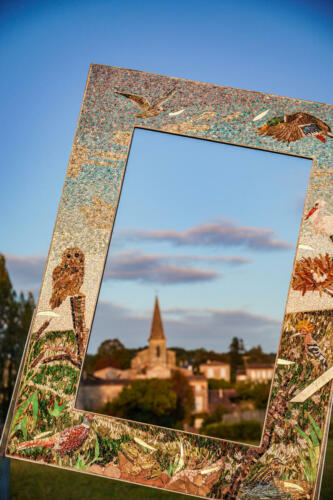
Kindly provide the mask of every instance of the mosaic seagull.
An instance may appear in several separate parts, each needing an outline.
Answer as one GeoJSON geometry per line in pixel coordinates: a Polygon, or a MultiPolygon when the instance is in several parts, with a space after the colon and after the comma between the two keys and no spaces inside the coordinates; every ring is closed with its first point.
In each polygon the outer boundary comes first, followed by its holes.
{"type": "Polygon", "coordinates": [[[258,134],[265,136],[271,136],[280,141],[287,142],[294,142],[305,137],[315,137],[324,143],[326,142],[325,136],[333,137],[330,127],[325,123],[312,115],[300,112],[289,115],[286,115],[275,117],[270,120],[264,125],[258,129],[258,134]]]}
{"type": "Polygon", "coordinates": [[[122,96],[126,98],[136,105],[141,111],[141,113],[134,115],[138,118],[147,118],[156,116],[163,112],[164,110],[162,105],[168,100],[175,94],[176,90],[174,87],[173,89],[163,96],[158,98],[150,104],[147,98],[141,95],[122,92],[116,91],[115,93],[122,96]]]}

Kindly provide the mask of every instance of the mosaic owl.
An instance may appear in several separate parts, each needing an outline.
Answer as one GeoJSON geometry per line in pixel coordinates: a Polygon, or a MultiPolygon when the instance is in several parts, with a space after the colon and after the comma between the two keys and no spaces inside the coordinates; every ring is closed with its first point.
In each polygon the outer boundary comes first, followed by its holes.
{"type": "Polygon", "coordinates": [[[59,307],[64,300],[69,296],[73,296],[79,294],[79,291],[83,283],[84,277],[84,264],[85,258],[83,252],[76,247],[66,249],[63,253],[61,262],[53,271],[52,277],[53,279],[53,289],[51,298],[49,302],[52,309],[59,307]]]}

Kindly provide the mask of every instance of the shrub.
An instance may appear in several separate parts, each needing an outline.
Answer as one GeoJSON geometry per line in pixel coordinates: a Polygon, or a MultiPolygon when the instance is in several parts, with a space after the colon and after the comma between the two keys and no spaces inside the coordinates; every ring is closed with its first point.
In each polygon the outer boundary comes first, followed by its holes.
{"type": "Polygon", "coordinates": [[[242,382],[236,384],[235,388],[239,396],[239,401],[247,401],[251,400],[254,404],[255,408],[262,409],[266,409],[271,385],[270,382],[258,383],[254,383],[242,382]]]}
{"type": "Polygon", "coordinates": [[[233,423],[212,423],[207,425],[203,425],[200,430],[200,433],[214,437],[226,439],[236,441],[242,440],[251,441],[259,441],[261,437],[262,429],[260,422],[253,420],[244,421],[233,423]]]}
{"type": "Polygon", "coordinates": [[[223,415],[229,413],[229,410],[222,405],[220,404],[216,406],[215,410],[205,417],[202,426],[205,427],[208,425],[215,423],[222,423],[223,415]]]}
{"type": "Polygon", "coordinates": [[[175,372],[170,379],[159,379],[155,378],[132,381],[130,385],[124,388],[120,394],[113,400],[105,405],[101,410],[101,412],[122,418],[174,428],[183,428],[183,423],[190,421],[191,411],[194,405],[194,398],[192,389],[188,382],[187,378],[179,372],[175,372]]]}
{"type": "Polygon", "coordinates": [[[225,389],[234,388],[234,384],[232,384],[232,383],[222,379],[217,379],[212,378],[208,379],[208,386],[209,390],[216,389],[225,389]]]}

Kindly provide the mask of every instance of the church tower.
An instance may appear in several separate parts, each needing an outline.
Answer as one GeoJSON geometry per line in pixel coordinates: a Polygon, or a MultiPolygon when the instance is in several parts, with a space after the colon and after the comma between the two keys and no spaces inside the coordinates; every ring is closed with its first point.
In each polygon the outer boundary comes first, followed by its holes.
{"type": "Polygon", "coordinates": [[[166,366],[168,363],[168,359],[166,345],[166,340],[163,327],[159,305],[158,299],[156,295],[153,316],[150,333],[148,350],[149,352],[149,366],[152,367],[159,365],[166,366]]]}
{"type": "Polygon", "coordinates": [[[156,296],[151,326],[150,335],[148,341],[149,343],[148,348],[138,352],[131,361],[131,370],[133,370],[132,376],[139,378],[171,378],[172,370],[176,369],[176,356],[175,351],[166,348],[166,342],[160,311],[158,298],[156,296]]]}

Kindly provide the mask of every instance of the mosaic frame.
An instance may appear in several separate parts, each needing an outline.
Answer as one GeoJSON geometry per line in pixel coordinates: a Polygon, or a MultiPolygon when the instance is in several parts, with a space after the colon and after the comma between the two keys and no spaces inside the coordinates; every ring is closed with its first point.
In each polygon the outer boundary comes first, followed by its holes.
{"type": "Polygon", "coordinates": [[[327,441],[333,395],[332,381],[333,373],[333,236],[329,232],[330,214],[333,210],[333,135],[329,125],[333,123],[333,106],[317,103],[96,64],[91,64],[39,298],[32,322],[11,412],[8,417],[2,445],[6,447],[6,456],[145,485],[204,498],[260,498],[263,486],[272,498],[291,499],[305,498],[318,499],[327,441]],[[101,282],[134,128],[140,128],[313,159],[312,167],[270,396],[260,446],[252,446],[90,413],[74,408],[85,354],[101,282]],[[112,442],[112,450],[105,445],[112,442]]]}

